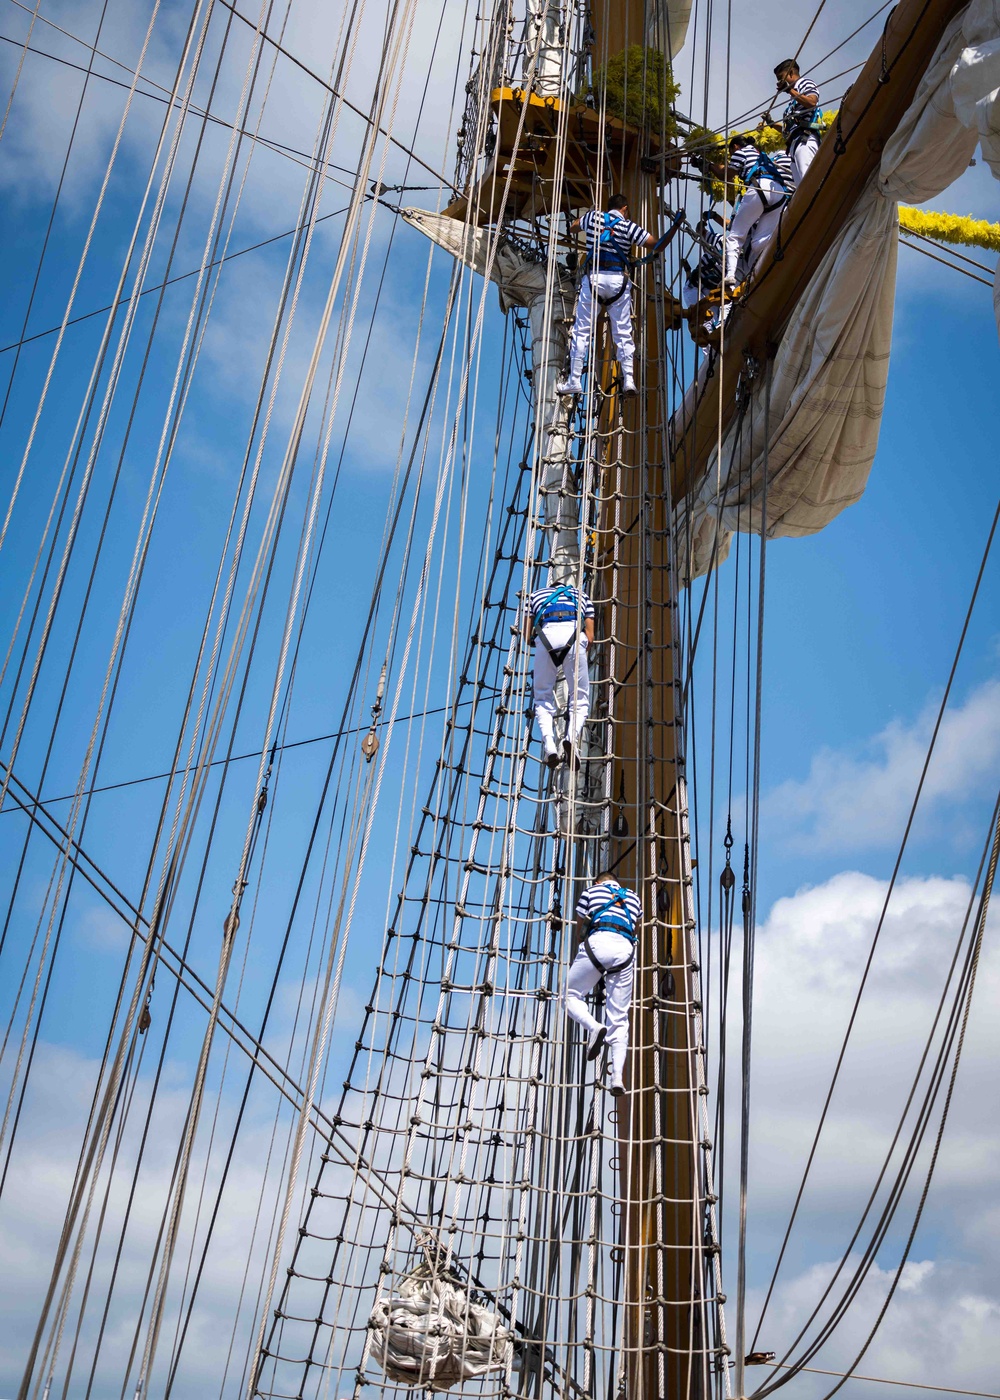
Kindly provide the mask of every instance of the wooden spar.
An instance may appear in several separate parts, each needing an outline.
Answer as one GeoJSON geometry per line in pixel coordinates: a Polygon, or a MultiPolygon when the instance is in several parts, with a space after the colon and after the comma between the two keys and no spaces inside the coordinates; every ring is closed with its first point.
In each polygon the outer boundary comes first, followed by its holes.
{"type": "MultiPolygon", "coordinates": [[[[612,843],[620,877],[642,893],[644,916],[634,987],[628,1093],[617,1107],[623,1262],[623,1365],[627,1400],[704,1400],[711,1379],[700,1358],[708,1340],[702,1314],[702,1191],[697,1142],[697,1028],[691,998],[690,852],[687,837],[678,716],[680,666],[676,648],[668,485],[667,425],[662,363],[661,309],[651,266],[637,276],[634,298],[639,382],[645,381],[645,397],[624,408],[624,432],[614,431],[615,403],[603,424],[610,459],[622,462],[621,501],[610,500],[601,523],[601,546],[618,551],[614,573],[605,576],[603,592],[614,600],[613,741],[616,771],[628,774],[630,842],[612,843]]],[[[645,0],[595,0],[591,7],[594,69],[632,45],[645,43],[645,0]]],[[[641,158],[657,148],[651,140],[625,147],[611,169],[635,219],[656,234],[660,204],[657,179],[642,169],[641,158]]],[[[615,489],[611,461],[604,477],[615,489]]],[[[612,630],[605,603],[604,632],[612,630]]]]}
{"type": "Polygon", "coordinates": [[[757,268],[745,303],[734,310],[726,325],[723,355],[714,375],[675,432],[672,469],[674,501],[678,502],[699,486],[719,437],[720,410],[723,433],[736,412],[735,388],[747,355],[761,361],[774,348],[798,301],[880,161],[884,145],[901,120],[947,26],[966,0],[902,0],[890,14],[884,33],[841,104],[838,124],[826,134],[814,161],[787,208],[781,224],[780,241],[773,241],[757,268]]]}

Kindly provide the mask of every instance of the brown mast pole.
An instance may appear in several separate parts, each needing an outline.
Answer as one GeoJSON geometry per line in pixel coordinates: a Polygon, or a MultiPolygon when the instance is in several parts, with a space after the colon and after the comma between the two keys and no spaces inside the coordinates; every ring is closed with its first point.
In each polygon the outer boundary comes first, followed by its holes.
{"type": "MultiPolygon", "coordinates": [[[[627,1096],[617,1104],[624,1267],[624,1366],[627,1400],[684,1400],[704,1393],[708,1378],[695,1356],[707,1342],[698,1312],[700,1229],[694,1019],[690,996],[690,857],[677,711],[679,671],[675,639],[675,581],[672,570],[661,352],[653,266],[638,268],[635,293],[636,369],[640,398],[625,406],[623,431],[614,429],[615,404],[606,424],[605,478],[620,481],[619,499],[607,502],[599,543],[605,559],[616,555],[603,592],[613,599],[613,784],[626,773],[628,838],[611,844],[617,873],[641,893],[644,915],[637,964],[627,1096]]],[[[593,0],[594,68],[645,39],[644,0],[593,0]]],[[[642,142],[624,144],[613,177],[628,200],[631,217],[658,234],[659,202],[656,178],[641,171],[642,142]]]]}

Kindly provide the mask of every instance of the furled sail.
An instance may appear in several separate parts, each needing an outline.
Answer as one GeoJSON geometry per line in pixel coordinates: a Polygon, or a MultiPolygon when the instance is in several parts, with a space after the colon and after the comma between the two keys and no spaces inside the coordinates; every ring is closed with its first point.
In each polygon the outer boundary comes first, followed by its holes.
{"type": "Polygon", "coordinates": [[[492,1311],[473,1301],[461,1281],[447,1274],[440,1274],[425,1262],[401,1281],[392,1297],[379,1301],[369,1319],[373,1354],[391,1381],[442,1392],[505,1365],[512,1336],[492,1311]]]}
{"type": "MultiPolygon", "coordinates": [[[[736,529],[759,533],[765,522],[767,537],[812,535],[862,496],[876,453],[887,380],[892,329],[898,231],[897,202],[920,203],[938,195],[961,175],[981,141],[985,160],[1000,179],[1000,4],[995,0],[975,0],[949,24],[911,105],[883,152],[881,164],[803,294],[785,331],[769,375],[760,370],[745,412],[735,417],[695,496],[679,508],[687,577],[696,578],[724,560],[736,529]],[[767,470],[766,505],[762,487],[767,470]]],[[[1000,318],[1000,292],[993,297],[1000,318]]]]}

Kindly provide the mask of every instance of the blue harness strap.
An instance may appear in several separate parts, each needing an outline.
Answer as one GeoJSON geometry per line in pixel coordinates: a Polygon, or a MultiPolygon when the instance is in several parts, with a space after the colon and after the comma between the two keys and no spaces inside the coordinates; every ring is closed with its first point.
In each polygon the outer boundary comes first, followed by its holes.
{"type": "Polygon", "coordinates": [[[617,884],[609,891],[610,897],[606,903],[591,915],[583,942],[583,947],[588,957],[595,967],[604,974],[621,971],[631,964],[636,954],[636,937],[626,903],[627,890],[617,884]],[[621,962],[608,966],[601,962],[590,946],[590,937],[597,931],[614,932],[628,939],[633,945],[628,957],[621,962]]]}
{"type": "Polygon", "coordinates": [[[777,166],[765,152],[759,150],[757,160],[744,179],[744,183],[749,187],[757,182],[761,176],[765,176],[781,186],[787,193],[792,193],[785,179],[781,174],[777,166]]]}
{"type": "Polygon", "coordinates": [[[621,886],[616,884],[609,889],[610,898],[590,917],[587,930],[588,936],[598,930],[610,931],[623,935],[635,943],[635,935],[632,919],[628,911],[626,900],[627,890],[621,886]],[[620,910],[614,906],[620,906],[620,910]]]}
{"type": "Polygon", "coordinates": [[[536,632],[540,632],[543,627],[553,623],[577,620],[577,610],[573,602],[573,591],[568,585],[560,585],[544,603],[533,619],[536,632]],[[564,598],[569,602],[561,602],[564,598]]]}
{"type": "Polygon", "coordinates": [[[612,218],[613,211],[602,212],[602,227],[595,244],[591,235],[591,247],[588,251],[586,272],[615,272],[627,276],[630,269],[631,260],[628,252],[622,249],[614,237],[613,230],[614,224],[620,221],[612,218]]]}
{"type": "Polygon", "coordinates": [[[788,142],[810,135],[820,136],[823,116],[818,103],[814,108],[808,109],[808,114],[801,110],[797,112],[793,110],[794,104],[790,103],[783,116],[783,134],[788,142]]]}

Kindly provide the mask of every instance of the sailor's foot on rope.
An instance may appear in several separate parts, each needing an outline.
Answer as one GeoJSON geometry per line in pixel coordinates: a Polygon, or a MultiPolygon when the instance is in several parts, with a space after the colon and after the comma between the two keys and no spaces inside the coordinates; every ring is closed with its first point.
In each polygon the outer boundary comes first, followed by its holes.
{"type": "Polygon", "coordinates": [[[620,1081],[613,1081],[609,1087],[610,1093],[613,1098],[618,1099],[624,1096],[625,1092],[624,1084],[620,1081]]]}
{"type": "Polygon", "coordinates": [[[583,393],[583,389],[582,380],[578,377],[569,376],[565,379],[558,382],[556,386],[556,391],[559,396],[575,396],[583,393]]]}
{"type": "Polygon", "coordinates": [[[626,397],[632,397],[637,394],[637,390],[634,378],[631,374],[623,373],[622,394],[626,397]]]}
{"type": "Polygon", "coordinates": [[[544,754],[544,760],[549,770],[554,771],[559,762],[559,755],[554,743],[549,743],[545,745],[544,754]]]}
{"type": "Polygon", "coordinates": [[[589,1037],[586,1057],[588,1061],[593,1061],[598,1057],[604,1046],[606,1038],[606,1027],[600,1025],[589,1037]]]}
{"type": "Polygon", "coordinates": [[[579,769],[580,761],[578,754],[575,753],[573,745],[569,738],[564,738],[562,743],[564,761],[575,771],[579,769]]]}

